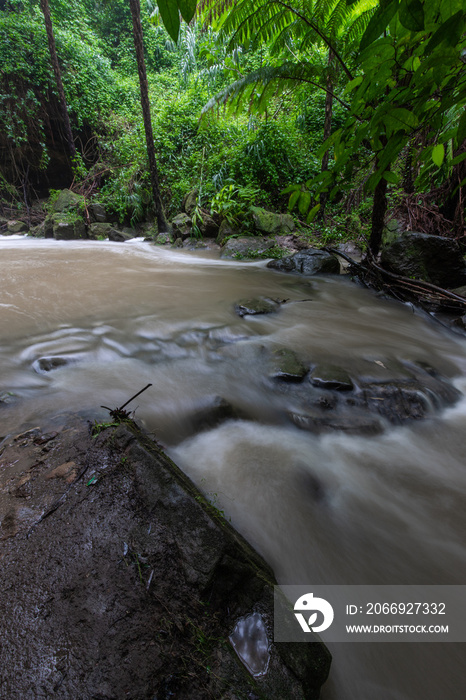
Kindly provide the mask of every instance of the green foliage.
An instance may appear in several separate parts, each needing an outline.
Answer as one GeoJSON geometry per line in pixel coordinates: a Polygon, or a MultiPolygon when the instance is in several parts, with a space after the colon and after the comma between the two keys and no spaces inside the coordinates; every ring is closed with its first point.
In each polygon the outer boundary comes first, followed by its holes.
{"type": "Polygon", "coordinates": [[[211,212],[219,215],[222,220],[226,220],[231,225],[239,226],[244,223],[249,214],[249,208],[256,200],[261,190],[256,189],[249,185],[243,187],[230,183],[217,192],[212,199],[210,205],[211,212]]]}

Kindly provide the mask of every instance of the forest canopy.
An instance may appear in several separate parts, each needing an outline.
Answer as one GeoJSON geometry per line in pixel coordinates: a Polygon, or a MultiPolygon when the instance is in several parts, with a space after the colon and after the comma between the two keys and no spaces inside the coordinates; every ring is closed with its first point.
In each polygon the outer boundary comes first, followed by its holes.
{"type": "MultiPolygon", "coordinates": [[[[140,12],[152,127],[162,203],[169,217],[178,211],[184,194],[196,187],[200,206],[239,212],[252,201],[281,211],[289,207],[297,221],[326,240],[333,237],[366,234],[375,253],[379,249],[387,211],[425,231],[464,237],[464,189],[466,182],[466,17],[461,0],[287,0],[240,0],[236,2],[177,0],[141,1],[140,12]]],[[[131,10],[132,1],[62,0],[5,0],[0,3],[0,192],[4,206],[21,206],[24,199],[45,196],[66,179],[89,196],[102,200],[120,222],[137,222],[151,215],[154,203],[140,95],[131,10]],[[73,144],[67,149],[66,128],[44,20],[44,4],[49,7],[73,144]]]]}

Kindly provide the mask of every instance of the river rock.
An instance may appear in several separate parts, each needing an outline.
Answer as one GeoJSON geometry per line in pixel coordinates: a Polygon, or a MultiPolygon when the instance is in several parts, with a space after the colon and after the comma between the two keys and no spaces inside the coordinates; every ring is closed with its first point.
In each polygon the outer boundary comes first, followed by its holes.
{"type": "Polygon", "coordinates": [[[272,260],[267,263],[267,267],[283,272],[296,272],[305,275],[328,274],[340,274],[340,264],[338,258],[334,255],[325,251],[313,248],[309,248],[305,250],[277,260],[272,260]]]}
{"type": "Polygon", "coordinates": [[[115,242],[126,242],[134,238],[134,236],[124,232],[111,227],[108,232],[108,240],[115,242]]]}
{"type": "Polygon", "coordinates": [[[234,308],[236,313],[241,317],[248,315],[252,315],[267,314],[275,312],[279,310],[280,306],[278,302],[267,297],[260,297],[252,299],[242,300],[236,303],[234,308]]]}
{"type": "Polygon", "coordinates": [[[405,232],[382,250],[381,261],[384,267],[393,272],[400,275],[424,280],[444,288],[457,287],[466,283],[466,268],[462,253],[458,243],[453,239],[416,232],[405,232]]]}
{"type": "Polygon", "coordinates": [[[46,357],[40,358],[33,363],[33,367],[36,372],[42,374],[47,373],[51,371],[70,364],[71,360],[63,357],[56,356],[54,357],[46,357]]]}
{"type": "Polygon", "coordinates": [[[302,380],[307,373],[308,369],[299,358],[295,352],[287,348],[281,348],[272,352],[272,363],[271,376],[277,379],[284,381],[298,382],[302,380]]]}
{"type": "Polygon", "coordinates": [[[54,203],[53,208],[54,212],[58,213],[62,213],[77,209],[84,206],[84,201],[85,201],[83,196],[75,193],[68,189],[63,189],[60,193],[54,203]]]}
{"type": "Polygon", "coordinates": [[[5,233],[8,235],[23,233],[26,233],[29,229],[28,225],[24,221],[11,220],[7,222],[7,229],[5,233]]]}
{"type": "Polygon", "coordinates": [[[232,236],[238,236],[240,232],[239,233],[239,229],[235,228],[231,223],[224,219],[221,223],[219,228],[217,237],[215,242],[220,245],[224,245],[226,241],[224,240],[232,236]]]}
{"type": "Polygon", "coordinates": [[[198,225],[201,233],[203,237],[210,238],[216,238],[219,232],[219,226],[211,216],[206,212],[202,212],[202,219],[198,225]]]}
{"type": "Polygon", "coordinates": [[[100,240],[105,239],[109,237],[109,233],[112,228],[111,223],[95,222],[89,226],[88,231],[88,235],[90,239],[100,240]]]}
{"type": "Polygon", "coordinates": [[[242,237],[234,238],[229,239],[222,249],[221,258],[227,258],[242,259],[255,258],[254,254],[266,253],[266,251],[274,246],[274,242],[267,239],[246,236],[242,237]]]}
{"type": "Polygon", "coordinates": [[[64,218],[60,218],[61,215],[55,215],[53,223],[53,237],[57,240],[69,240],[86,238],[86,227],[83,218],[78,218],[71,220],[64,218]]]}
{"type": "Polygon", "coordinates": [[[310,380],[313,385],[320,388],[333,389],[339,391],[351,391],[353,388],[353,383],[350,377],[346,371],[338,366],[326,364],[320,364],[311,371],[310,380]]]}
{"type": "MultiPolygon", "coordinates": [[[[170,233],[166,232],[168,233],[163,233],[157,234],[157,235],[154,240],[155,245],[167,245],[173,243],[173,237],[170,233]]],[[[180,241],[181,243],[181,238],[180,241]]]]}
{"type": "Polygon", "coordinates": [[[292,216],[289,214],[281,214],[268,211],[260,207],[252,206],[251,205],[250,210],[256,229],[262,233],[271,234],[285,234],[293,232],[295,228],[295,225],[292,216]]]}
{"type": "Polygon", "coordinates": [[[336,431],[358,434],[377,434],[389,425],[401,425],[408,422],[427,418],[435,412],[453,404],[461,398],[461,394],[453,384],[432,368],[420,362],[400,362],[387,360],[368,363],[367,371],[360,372],[352,371],[350,377],[347,371],[337,366],[319,364],[310,374],[309,381],[296,384],[277,382],[272,387],[284,397],[284,405],[288,418],[300,428],[317,433],[336,431]],[[368,368],[372,363],[373,369],[368,368]]]}
{"type": "Polygon", "coordinates": [[[190,217],[185,213],[179,213],[172,221],[173,235],[175,239],[179,237],[183,239],[183,240],[190,236],[192,232],[192,221],[190,217]]]}
{"type": "Polygon", "coordinates": [[[107,221],[106,211],[103,205],[99,203],[96,202],[89,204],[87,208],[89,215],[91,223],[103,223],[107,221]]]}
{"type": "Polygon", "coordinates": [[[190,216],[191,216],[195,209],[197,204],[199,192],[198,188],[195,188],[185,194],[183,198],[181,207],[183,212],[190,216]]]}

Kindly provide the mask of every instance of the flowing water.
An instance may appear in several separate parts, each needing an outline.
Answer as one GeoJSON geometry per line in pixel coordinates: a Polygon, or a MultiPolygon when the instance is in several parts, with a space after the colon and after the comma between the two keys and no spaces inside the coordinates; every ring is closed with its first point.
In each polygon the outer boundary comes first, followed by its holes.
{"type": "MultiPolygon", "coordinates": [[[[1,273],[0,314],[0,392],[12,392],[11,404],[0,406],[2,436],[26,426],[44,425],[51,416],[68,411],[82,411],[101,418],[108,415],[99,405],[116,407],[149,382],[154,385],[135,400],[136,417],[166,445],[169,453],[273,567],[281,584],[461,584],[466,581],[464,428],[466,423],[466,399],[423,422],[387,429],[382,435],[367,437],[335,433],[316,435],[300,430],[284,418],[284,411],[293,407],[292,393],[275,393],[267,379],[266,350],[290,347],[308,364],[330,360],[357,374],[406,362],[427,362],[466,392],[466,342],[415,313],[410,307],[383,300],[341,278],[307,280],[266,270],[263,263],[223,262],[210,253],[188,253],[161,249],[139,241],[128,244],[47,241],[0,239],[1,273]],[[243,417],[193,435],[192,417],[218,395],[235,406],[243,417]],[[239,318],[233,311],[234,301],[259,295],[288,300],[275,315],[239,318]]],[[[331,677],[322,692],[322,700],[459,700],[465,696],[465,678],[461,644],[334,644],[331,677]]]]}

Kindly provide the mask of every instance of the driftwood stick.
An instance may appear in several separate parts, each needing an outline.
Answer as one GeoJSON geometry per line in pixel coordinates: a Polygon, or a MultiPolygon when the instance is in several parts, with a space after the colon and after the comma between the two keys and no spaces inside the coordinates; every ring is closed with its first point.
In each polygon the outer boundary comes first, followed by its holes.
{"type": "Polygon", "coordinates": [[[128,404],[136,398],[142,393],[150,387],[152,386],[152,383],[149,383],[142,389],[134,395],[120,407],[116,410],[120,411],[124,409],[128,404]]]}

